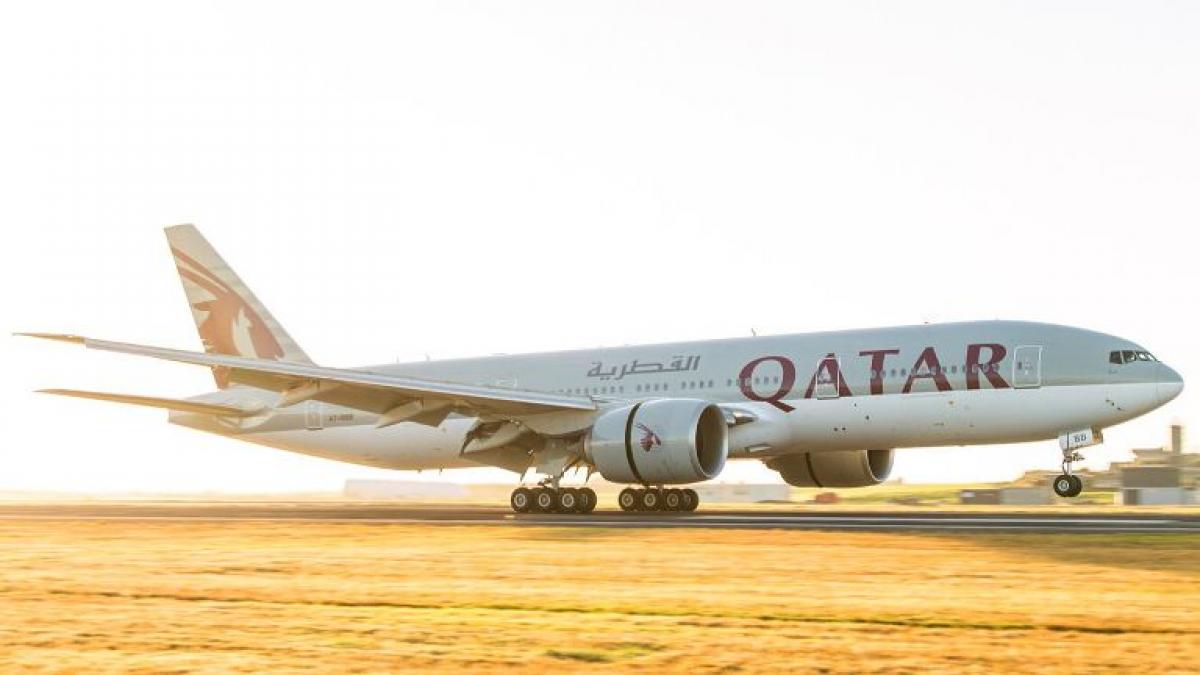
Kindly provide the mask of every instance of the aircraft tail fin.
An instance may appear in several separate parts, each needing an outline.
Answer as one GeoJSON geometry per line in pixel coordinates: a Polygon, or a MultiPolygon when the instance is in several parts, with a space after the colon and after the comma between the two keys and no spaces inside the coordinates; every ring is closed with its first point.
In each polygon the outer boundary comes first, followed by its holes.
{"type": "MultiPolygon", "coordinates": [[[[313,363],[286,331],[194,226],[185,224],[164,228],[199,335],[207,353],[308,364],[313,363]]],[[[220,389],[228,386],[227,377],[220,368],[214,368],[214,377],[220,389]]]]}

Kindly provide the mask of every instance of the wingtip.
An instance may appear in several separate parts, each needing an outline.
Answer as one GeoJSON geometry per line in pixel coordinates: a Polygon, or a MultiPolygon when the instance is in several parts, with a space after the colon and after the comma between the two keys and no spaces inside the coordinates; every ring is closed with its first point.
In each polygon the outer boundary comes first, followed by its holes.
{"type": "Polygon", "coordinates": [[[86,338],[82,336],[69,334],[43,333],[39,332],[15,332],[12,336],[24,337],[28,337],[66,342],[78,344],[84,344],[86,338]]]}

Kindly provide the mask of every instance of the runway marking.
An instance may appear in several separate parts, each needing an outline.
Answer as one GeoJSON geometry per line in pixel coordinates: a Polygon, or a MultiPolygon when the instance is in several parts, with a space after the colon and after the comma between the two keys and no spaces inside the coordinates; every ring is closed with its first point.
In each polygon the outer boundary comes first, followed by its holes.
{"type": "Polygon", "coordinates": [[[700,519],[722,519],[751,518],[764,521],[776,520],[791,521],[850,521],[873,522],[946,522],[1005,523],[1068,523],[1072,524],[1089,523],[1118,524],[1164,524],[1180,521],[1172,520],[1132,519],[1111,519],[1092,517],[1069,518],[1017,517],[966,517],[944,516],[887,516],[883,517],[861,516],[812,516],[808,515],[786,516],[726,516],[718,514],[701,514],[685,517],[700,519]]]}
{"type": "Polygon", "coordinates": [[[435,517],[382,517],[230,515],[169,514],[163,515],[40,513],[20,514],[0,513],[0,521],[34,521],[209,522],[310,523],[395,525],[526,526],[611,528],[770,529],[808,530],[1027,532],[1050,533],[1185,533],[1200,534],[1200,520],[1159,518],[1150,519],[1086,517],[1076,518],[997,517],[913,516],[753,516],[719,515],[639,517],[630,515],[606,514],[597,516],[544,514],[520,515],[483,511],[476,517],[435,517]]]}

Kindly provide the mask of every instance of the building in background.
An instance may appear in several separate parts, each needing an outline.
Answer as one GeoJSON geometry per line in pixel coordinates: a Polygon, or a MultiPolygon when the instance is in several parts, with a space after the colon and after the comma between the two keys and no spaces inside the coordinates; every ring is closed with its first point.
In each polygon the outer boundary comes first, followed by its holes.
{"type": "Polygon", "coordinates": [[[435,499],[454,499],[465,498],[469,493],[467,487],[455,483],[394,480],[370,480],[350,479],[345,482],[344,495],[349,499],[372,500],[412,500],[435,499]]]}
{"type": "Polygon", "coordinates": [[[959,502],[965,505],[1044,505],[1053,503],[1053,497],[1049,488],[1044,486],[1012,487],[971,489],[959,491],[959,502]]]}

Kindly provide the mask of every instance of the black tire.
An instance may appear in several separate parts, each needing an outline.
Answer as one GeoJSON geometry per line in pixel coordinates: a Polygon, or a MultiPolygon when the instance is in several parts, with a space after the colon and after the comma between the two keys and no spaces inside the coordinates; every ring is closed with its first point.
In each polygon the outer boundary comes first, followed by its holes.
{"type": "Polygon", "coordinates": [[[1053,489],[1056,494],[1061,497],[1070,497],[1075,496],[1071,493],[1075,486],[1075,477],[1070,475],[1062,474],[1054,479],[1053,484],[1053,489]]]}
{"type": "Polygon", "coordinates": [[[565,488],[559,490],[556,496],[555,505],[555,511],[559,513],[575,513],[580,511],[580,499],[578,490],[574,488],[565,488]]]}
{"type": "Polygon", "coordinates": [[[535,488],[533,492],[534,511],[541,513],[549,513],[554,511],[557,501],[556,496],[553,490],[546,488],[535,488]]]}
{"type": "Polygon", "coordinates": [[[1070,475],[1073,484],[1068,496],[1073,498],[1078,496],[1083,490],[1084,485],[1082,479],[1077,475],[1070,475]]]}
{"type": "Polygon", "coordinates": [[[632,488],[625,488],[618,494],[618,504],[623,511],[631,512],[638,510],[640,500],[638,496],[638,491],[632,488]]]}
{"type": "Polygon", "coordinates": [[[700,501],[698,493],[694,489],[687,488],[682,491],[686,502],[684,511],[689,512],[693,512],[698,508],[700,501]]]}
{"type": "Polygon", "coordinates": [[[521,487],[514,490],[510,496],[510,505],[515,513],[528,513],[533,505],[531,491],[527,488],[521,487]]]}
{"type": "Polygon", "coordinates": [[[585,487],[580,489],[580,494],[582,503],[580,513],[589,513],[593,512],[597,505],[597,496],[594,490],[590,488],[585,487]]]}
{"type": "Polygon", "coordinates": [[[664,492],[664,506],[667,510],[679,512],[684,510],[687,501],[682,489],[672,488],[664,492]]]}
{"type": "Polygon", "coordinates": [[[662,491],[655,489],[647,489],[641,491],[639,502],[640,510],[645,511],[657,511],[662,510],[663,502],[662,491]]]}

